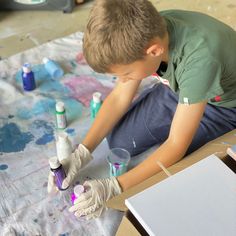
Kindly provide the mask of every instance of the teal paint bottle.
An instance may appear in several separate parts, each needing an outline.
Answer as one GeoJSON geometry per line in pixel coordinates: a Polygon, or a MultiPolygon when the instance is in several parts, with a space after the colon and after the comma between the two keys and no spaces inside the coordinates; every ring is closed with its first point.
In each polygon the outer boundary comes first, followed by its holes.
{"type": "Polygon", "coordinates": [[[91,120],[94,120],[98,112],[102,105],[102,101],[101,98],[102,94],[98,92],[94,92],[96,93],[93,93],[93,97],[90,103],[90,110],[91,120]]]}

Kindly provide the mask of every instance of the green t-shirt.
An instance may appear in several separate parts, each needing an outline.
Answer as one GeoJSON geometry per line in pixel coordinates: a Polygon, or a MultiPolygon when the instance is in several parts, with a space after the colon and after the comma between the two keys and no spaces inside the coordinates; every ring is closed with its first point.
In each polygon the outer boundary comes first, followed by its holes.
{"type": "Polygon", "coordinates": [[[177,10],[169,10],[161,12],[167,23],[167,27],[170,41],[169,46],[169,59],[167,69],[162,78],[169,80],[170,86],[175,92],[179,93],[179,103],[191,104],[200,102],[206,100],[213,105],[231,108],[236,106],[236,31],[225,24],[211,17],[201,13],[177,10]]]}

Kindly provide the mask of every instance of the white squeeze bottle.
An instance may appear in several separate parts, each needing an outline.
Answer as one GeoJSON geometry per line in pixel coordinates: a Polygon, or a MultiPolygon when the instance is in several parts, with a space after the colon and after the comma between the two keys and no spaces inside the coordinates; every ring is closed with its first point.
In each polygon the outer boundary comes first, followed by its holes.
{"type": "Polygon", "coordinates": [[[60,101],[61,102],[57,102],[56,105],[56,118],[57,128],[60,129],[65,129],[67,125],[66,116],[65,107],[64,103],[60,101]]]}
{"type": "Polygon", "coordinates": [[[59,134],[58,132],[56,144],[57,156],[60,162],[64,159],[68,158],[71,154],[73,149],[72,146],[72,144],[68,136],[65,132],[60,132],[59,134]]]}

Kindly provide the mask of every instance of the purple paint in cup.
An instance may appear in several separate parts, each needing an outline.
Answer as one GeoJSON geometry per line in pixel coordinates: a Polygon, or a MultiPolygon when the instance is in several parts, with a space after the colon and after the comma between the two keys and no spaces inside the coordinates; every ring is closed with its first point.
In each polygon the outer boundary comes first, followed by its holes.
{"type": "Polygon", "coordinates": [[[130,159],[130,154],[127,150],[120,148],[115,148],[111,149],[107,157],[107,160],[109,164],[110,169],[109,174],[110,172],[110,176],[119,176],[125,173],[127,170],[130,159]]]}

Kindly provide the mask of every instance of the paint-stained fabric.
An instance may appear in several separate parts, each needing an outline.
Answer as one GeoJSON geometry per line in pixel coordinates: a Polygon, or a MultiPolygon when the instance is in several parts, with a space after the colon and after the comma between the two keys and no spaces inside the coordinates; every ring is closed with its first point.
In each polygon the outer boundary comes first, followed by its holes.
{"type": "MultiPolygon", "coordinates": [[[[109,210],[100,219],[89,221],[83,219],[77,220],[68,210],[71,205],[70,195],[72,188],[53,197],[47,194],[47,181],[49,170],[48,158],[56,155],[56,147],[55,143],[56,133],[55,103],[60,100],[65,104],[68,126],[65,130],[74,144],[78,144],[84,136],[91,124],[90,118],[89,103],[94,92],[98,91],[102,93],[104,99],[114,86],[114,78],[104,75],[94,73],[82,59],[82,33],[77,33],[68,37],[54,41],[18,54],[0,62],[0,105],[1,109],[0,122],[0,235],[22,235],[26,236],[41,235],[47,236],[56,235],[75,236],[84,235],[108,236],[114,235],[121,220],[122,214],[117,211],[109,210]],[[31,63],[36,83],[36,89],[30,92],[23,91],[21,75],[21,67],[26,62],[31,63]],[[65,72],[64,76],[58,79],[52,79],[42,64],[42,57],[49,57],[61,65],[65,72]],[[80,58],[75,58],[79,52],[80,58]]],[[[104,178],[109,176],[109,167],[105,158],[109,151],[107,144],[104,141],[94,153],[94,162],[83,170],[78,181],[82,183],[86,180],[92,178],[104,178]]]]}

